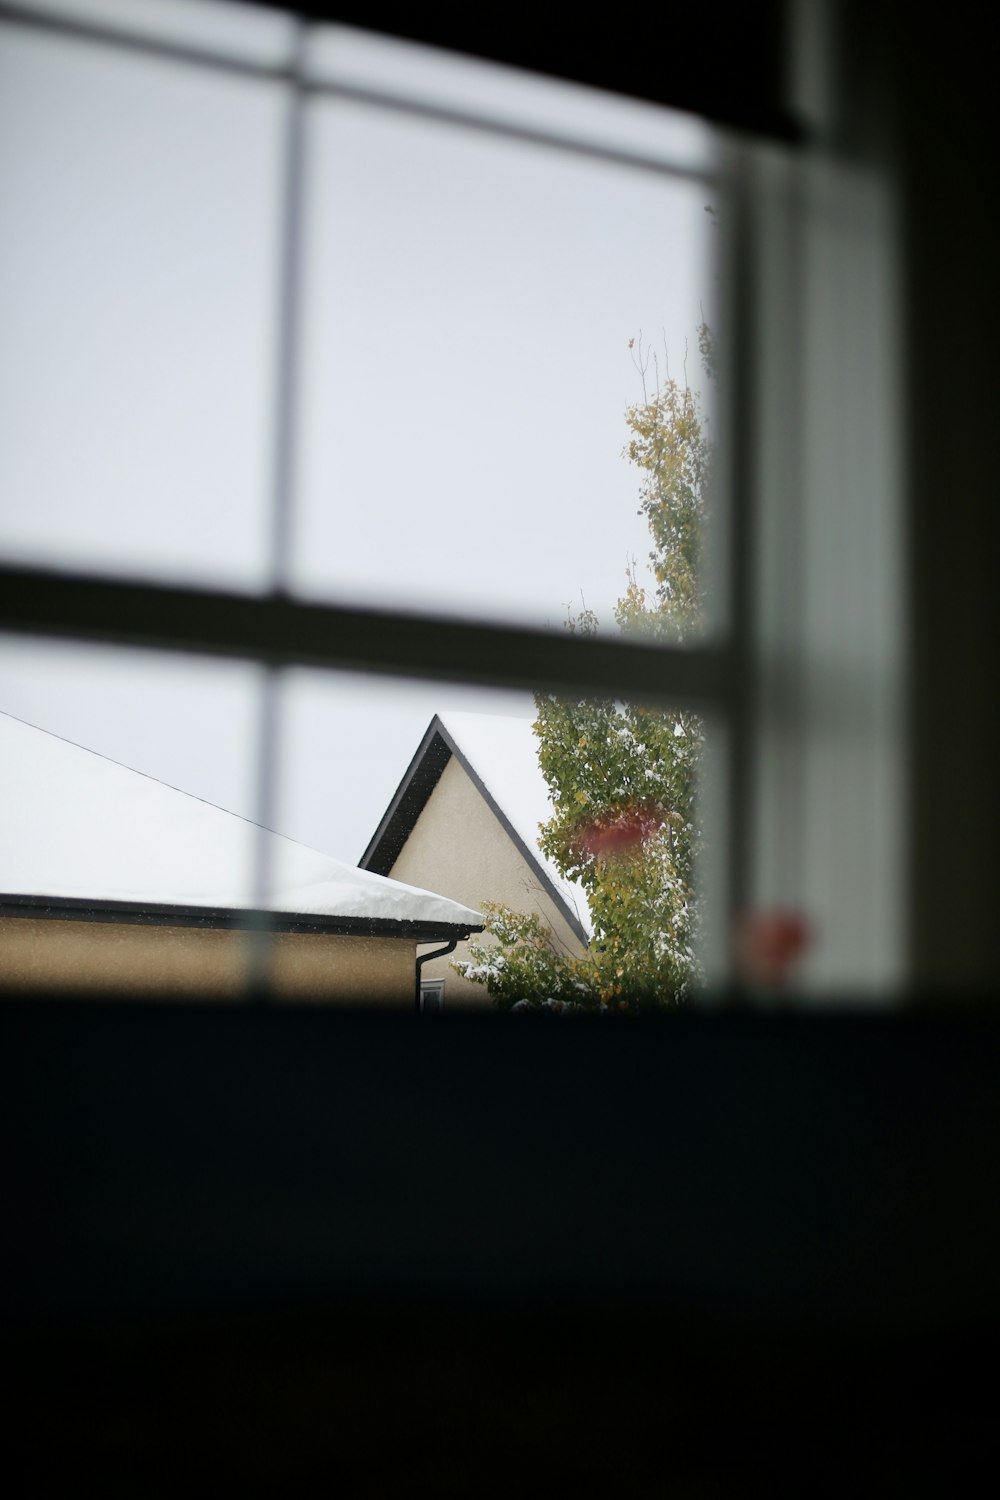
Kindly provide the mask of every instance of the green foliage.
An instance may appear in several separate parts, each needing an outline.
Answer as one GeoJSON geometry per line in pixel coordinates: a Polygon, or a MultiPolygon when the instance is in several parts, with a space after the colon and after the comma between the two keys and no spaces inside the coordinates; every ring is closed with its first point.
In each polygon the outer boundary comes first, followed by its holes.
{"type": "Polygon", "coordinates": [[[455,965],[466,977],[486,984],[501,1010],[526,1002],[543,1003],[555,1010],[574,1009],[591,994],[591,956],[575,957],[557,951],[550,931],[537,915],[517,913],[502,904],[482,903],[492,941],[469,945],[473,960],[455,965]]]}
{"type": "MultiPolygon", "coordinates": [[[[677,1003],[696,977],[696,910],[692,882],[699,837],[694,800],[696,771],[704,733],[696,715],[601,699],[570,700],[551,694],[537,694],[534,730],[554,812],[540,830],[540,847],[566,877],[579,881],[586,893],[594,932],[584,956],[566,955],[540,920],[495,905],[487,911],[486,938],[470,947],[471,961],[455,965],[461,973],[486,985],[499,1007],[637,1011],[677,1003]]],[[[700,562],[712,453],[698,394],[668,378],[645,390],[649,359],[639,347],[637,365],[643,380],[643,400],[626,411],[629,438],[622,455],[641,472],[640,509],[650,528],[651,593],[631,567],[614,615],[620,630],[679,644],[697,633],[703,616],[700,562]]],[[[714,375],[714,348],[708,327],[699,329],[699,345],[707,374],[714,375]]],[[[585,610],[567,621],[569,629],[588,635],[599,627],[593,612],[585,610]]]]}

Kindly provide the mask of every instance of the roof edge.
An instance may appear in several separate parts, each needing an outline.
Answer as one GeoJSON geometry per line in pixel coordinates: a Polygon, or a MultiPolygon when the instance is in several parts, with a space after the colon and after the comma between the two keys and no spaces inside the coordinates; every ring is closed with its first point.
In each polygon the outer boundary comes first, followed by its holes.
{"type": "Polygon", "coordinates": [[[261,930],[284,933],[310,933],[365,937],[380,936],[405,938],[420,942],[457,937],[463,939],[483,930],[482,924],[355,916],[340,917],[306,913],[276,912],[258,908],[202,907],[182,904],[98,901],[79,898],[0,894],[0,917],[26,918],[38,920],[71,920],[113,924],[190,927],[227,930],[261,930]]]}
{"type": "Polygon", "coordinates": [[[358,863],[360,868],[385,877],[394,865],[452,754],[452,748],[445,736],[440,718],[435,714],[423,736],[385,812],[358,863]]]}

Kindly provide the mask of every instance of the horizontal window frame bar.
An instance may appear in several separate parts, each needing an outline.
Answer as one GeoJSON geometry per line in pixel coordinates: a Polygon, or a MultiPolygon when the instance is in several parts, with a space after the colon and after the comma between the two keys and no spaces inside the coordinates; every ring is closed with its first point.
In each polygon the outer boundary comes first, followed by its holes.
{"type": "Polygon", "coordinates": [[[267,63],[209,47],[144,34],[91,20],[35,11],[4,0],[0,5],[0,22],[46,34],[166,61],[262,81],[291,83],[295,81],[294,60],[291,55],[286,63],[267,63]]]}
{"type": "Polygon", "coordinates": [[[731,649],[711,642],[679,647],[626,639],[315,602],[277,593],[254,595],[0,564],[0,630],[14,634],[206,655],[280,668],[315,668],[584,696],[604,696],[684,707],[725,715],[731,713],[737,687],[731,649]]]}
{"type": "Polygon", "coordinates": [[[278,83],[297,90],[310,99],[338,100],[527,146],[545,148],[598,163],[716,187],[723,177],[719,171],[684,166],[654,154],[580,140],[557,132],[505,122],[498,119],[372,87],[328,82],[309,77],[291,56],[286,64],[264,63],[210,49],[103,26],[97,23],[29,11],[0,1],[0,25],[5,23],[75,40],[171,62],[234,75],[261,82],[278,83]]]}

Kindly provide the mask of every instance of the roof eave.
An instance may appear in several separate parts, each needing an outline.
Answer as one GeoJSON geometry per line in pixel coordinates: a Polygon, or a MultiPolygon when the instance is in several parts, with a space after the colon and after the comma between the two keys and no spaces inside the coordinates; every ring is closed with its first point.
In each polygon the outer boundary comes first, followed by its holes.
{"type": "Polygon", "coordinates": [[[381,875],[388,875],[454,751],[439,718],[436,714],[430,723],[369,843],[359,861],[359,868],[381,875]]]}
{"type": "Polygon", "coordinates": [[[315,933],[328,935],[401,938],[419,942],[468,938],[471,934],[483,931],[483,924],[360,916],[343,916],[277,911],[255,908],[211,907],[188,904],[97,900],[56,896],[0,894],[0,916],[49,920],[68,920],[135,925],[188,927],[227,930],[263,930],[281,933],[315,933]]]}

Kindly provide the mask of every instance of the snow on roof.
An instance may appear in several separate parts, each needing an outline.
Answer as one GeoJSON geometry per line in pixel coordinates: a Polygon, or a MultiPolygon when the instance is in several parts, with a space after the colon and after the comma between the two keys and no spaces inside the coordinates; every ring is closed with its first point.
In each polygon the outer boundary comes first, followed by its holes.
{"type": "Polygon", "coordinates": [[[345,864],[50,733],[0,712],[0,895],[170,905],[226,910],[256,907],[255,860],[263,839],[273,895],[265,909],[280,913],[482,927],[481,915],[449,899],[345,864]]]}
{"type": "Polygon", "coordinates": [[[501,716],[463,712],[438,714],[440,721],[541,868],[589,935],[592,931],[592,921],[585,891],[579,882],[568,880],[539,848],[539,825],[550,820],[554,809],[538,758],[538,743],[530,721],[501,716]]]}

